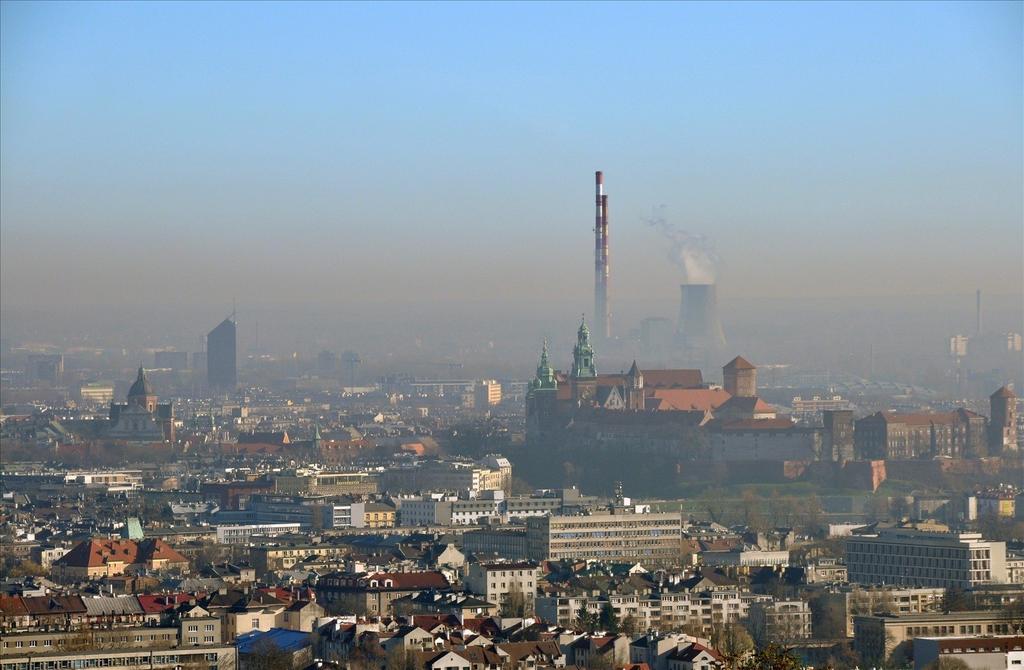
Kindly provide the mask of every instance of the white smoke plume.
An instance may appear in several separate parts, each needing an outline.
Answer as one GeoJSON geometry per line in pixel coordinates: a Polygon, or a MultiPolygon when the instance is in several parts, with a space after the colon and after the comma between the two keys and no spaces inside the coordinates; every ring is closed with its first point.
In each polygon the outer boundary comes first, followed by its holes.
{"type": "Polygon", "coordinates": [[[670,243],[667,254],[670,261],[682,269],[685,283],[692,284],[710,284],[715,282],[719,260],[712,241],[704,235],[691,233],[670,223],[667,217],[665,204],[653,208],[650,216],[644,217],[644,221],[663,235],[670,243]]]}

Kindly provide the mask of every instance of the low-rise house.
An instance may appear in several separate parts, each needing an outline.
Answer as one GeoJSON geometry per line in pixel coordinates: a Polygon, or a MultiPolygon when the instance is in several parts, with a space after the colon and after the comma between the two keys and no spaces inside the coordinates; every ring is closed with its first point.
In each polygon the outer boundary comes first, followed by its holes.
{"type": "Polygon", "coordinates": [[[474,670],[472,662],[458,652],[451,650],[445,650],[441,651],[416,652],[414,656],[414,662],[413,666],[418,670],[474,670]]]}
{"type": "Polygon", "coordinates": [[[668,658],[668,670],[718,670],[726,666],[720,653],[699,643],[693,643],[688,646],[675,650],[668,658]]]}

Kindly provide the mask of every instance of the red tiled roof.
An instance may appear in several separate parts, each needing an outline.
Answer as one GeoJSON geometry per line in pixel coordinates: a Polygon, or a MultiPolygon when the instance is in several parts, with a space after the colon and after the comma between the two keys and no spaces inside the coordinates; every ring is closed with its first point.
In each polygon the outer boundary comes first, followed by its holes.
{"type": "Polygon", "coordinates": [[[87,609],[81,597],[76,595],[62,596],[53,595],[51,596],[23,597],[23,603],[29,615],[39,615],[69,613],[85,613],[87,609]]]}
{"type": "Polygon", "coordinates": [[[187,559],[162,540],[150,539],[137,542],[132,540],[112,539],[90,539],[78,543],[66,554],[55,562],[60,565],[81,568],[98,567],[111,563],[118,562],[128,565],[145,563],[154,560],[165,560],[171,563],[187,563],[187,559]]]}
{"type": "Polygon", "coordinates": [[[693,389],[698,388],[704,383],[700,369],[657,369],[655,370],[641,370],[643,375],[645,388],[666,389],[674,388],[685,389],[693,389]]]}
{"type": "Polygon", "coordinates": [[[656,389],[650,396],[659,401],[655,408],[660,411],[713,411],[728,401],[732,397],[729,393],[721,389],[656,389]]]}
{"type": "Polygon", "coordinates": [[[28,610],[21,596],[14,596],[0,595],[0,615],[10,617],[23,616],[28,614],[28,610]]]}
{"type": "Polygon", "coordinates": [[[150,614],[157,614],[169,611],[174,609],[181,604],[185,604],[194,599],[199,600],[205,594],[172,593],[174,594],[166,594],[138,595],[137,597],[140,605],[145,613],[150,614]]]}

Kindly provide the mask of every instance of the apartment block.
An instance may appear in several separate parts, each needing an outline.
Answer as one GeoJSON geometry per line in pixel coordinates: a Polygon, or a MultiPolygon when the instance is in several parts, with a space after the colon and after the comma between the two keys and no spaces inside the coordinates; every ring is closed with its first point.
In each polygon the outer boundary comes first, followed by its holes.
{"type": "Polygon", "coordinates": [[[527,540],[529,557],[534,560],[577,560],[590,559],[621,562],[639,562],[646,567],[678,563],[681,550],[682,516],[679,512],[663,513],[637,513],[623,512],[573,516],[558,515],[547,517],[531,518],[527,520],[527,540]]]}
{"type": "Polygon", "coordinates": [[[500,606],[508,600],[509,594],[518,592],[523,596],[527,613],[533,611],[541,569],[535,562],[517,562],[475,563],[471,564],[465,577],[465,585],[469,591],[481,596],[486,601],[500,606]]]}

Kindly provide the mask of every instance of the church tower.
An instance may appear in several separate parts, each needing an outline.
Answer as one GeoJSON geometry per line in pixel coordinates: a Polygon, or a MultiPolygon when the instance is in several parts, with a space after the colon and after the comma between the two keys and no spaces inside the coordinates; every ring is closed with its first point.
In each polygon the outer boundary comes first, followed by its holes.
{"type": "Polygon", "coordinates": [[[635,360],[626,376],[625,385],[625,399],[627,408],[631,410],[641,410],[645,408],[644,395],[644,378],[635,360]]]}
{"type": "Polygon", "coordinates": [[[154,413],[156,409],[157,397],[145,374],[144,370],[141,366],[138,370],[137,378],[130,388],[127,397],[128,405],[135,405],[144,409],[148,412],[154,413]]]}
{"type": "Polygon", "coordinates": [[[527,434],[531,436],[539,435],[555,425],[557,410],[557,380],[555,371],[550,365],[547,344],[545,340],[535,378],[530,381],[526,399],[527,434]]]}
{"type": "Polygon", "coordinates": [[[594,359],[594,351],[590,339],[590,332],[583,318],[577,334],[577,342],[573,350],[573,364],[570,379],[573,401],[578,405],[590,402],[596,394],[597,376],[596,367],[594,359]]]}

